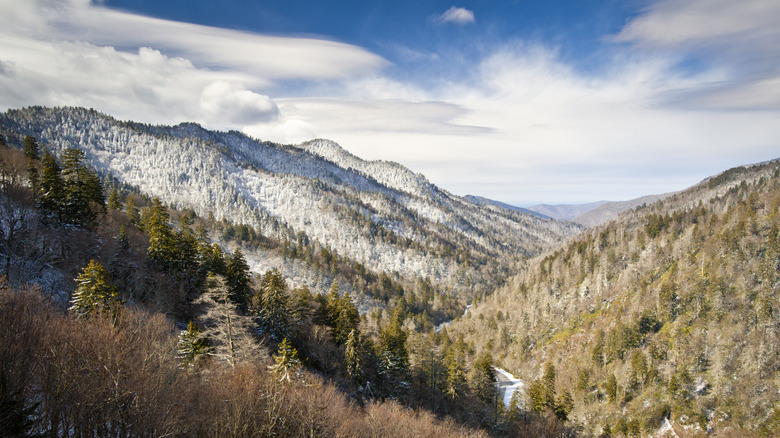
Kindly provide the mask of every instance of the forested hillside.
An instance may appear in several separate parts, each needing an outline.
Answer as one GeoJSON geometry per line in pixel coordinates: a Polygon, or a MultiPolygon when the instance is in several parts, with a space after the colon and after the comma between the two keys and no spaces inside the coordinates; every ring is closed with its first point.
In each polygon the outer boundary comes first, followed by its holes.
{"type": "Polygon", "coordinates": [[[771,436],[780,432],[780,262],[780,163],[774,162],[734,168],[664,200],[622,214],[619,219],[593,229],[557,249],[529,261],[505,286],[475,305],[449,327],[450,335],[459,335],[480,354],[487,354],[503,367],[526,380],[525,405],[528,410],[565,418],[592,434],[635,436],[663,431],[680,436],[771,436]]]}
{"type": "Polygon", "coordinates": [[[428,279],[374,271],[308,239],[304,233],[269,236],[245,224],[169,207],[164,199],[150,197],[91,166],[89,151],[67,146],[57,154],[36,139],[6,128],[0,140],[0,313],[5,329],[0,337],[0,431],[2,435],[111,436],[203,435],[212,436],[438,436],[491,434],[521,436],[572,432],[559,422],[536,416],[508,417],[497,409],[495,375],[490,358],[470,361],[473,352],[462,340],[434,332],[434,323],[461,312],[467,297],[443,290],[428,279]],[[314,290],[273,268],[254,274],[248,262],[253,258],[258,264],[281,262],[284,268],[316,272],[323,284],[329,279],[327,293],[314,290]],[[362,295],[363,313],[353,295],[362,295]]]}
{"type": "Polygon", "coordinates": [[[33,136],[56,156],[69,147],[83,149],[86,161],[103,177],[109,177],[150,197],[161,197],[169,206],[192,209],[197,215],[247,226],[259,234],[295,245],[299,240],[344,256],[375,271],[396,272],[408,279],[425,279],[444,288],[468,293],[494,285],[518,256],[533,256],[581,230],[574,224],[542,219],[492,206],[479,206],[441,190],[396,163],[362,161],[330,142],[316,141],[297,146],[285,146],[255,140],[237,132],[210,132],[193,123],[170,127],[121,122],[97,112],[78,108],[31,108],[3,112],[0,120],[10,144],[20,144],[24,136],[33,136]]]}

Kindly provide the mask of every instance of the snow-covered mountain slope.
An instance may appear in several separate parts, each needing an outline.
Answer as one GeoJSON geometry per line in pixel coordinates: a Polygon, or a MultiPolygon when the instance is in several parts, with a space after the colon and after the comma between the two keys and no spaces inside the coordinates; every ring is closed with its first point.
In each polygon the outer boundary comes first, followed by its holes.
{"type": "Polygon", "coordinates": [[[576,225],[549,220],[488,205],[479,205],[441,190],[419,175],[396,163],[361,160],[328,140],[315,140],[298,146],[280,145],[256,140],[236,131],[222,132],[210,131],[190,122],[174,126],[155,126],[120,121],[95,111],[79,108],[33,108],[0,113],[0,123],[11,143],[19,144],[23,135],[32,135],[56,154],[69,147],[84,149],[88,162],[100,172],[178,207],[193,209],[196,213],[251,226],[266,235],[293,241],[300,232],[343,255],[378,270],[422,277],[453,286],[478,280],[479,271],[492,270],[515,255],[535,255],[581,230],[576,225]]]}

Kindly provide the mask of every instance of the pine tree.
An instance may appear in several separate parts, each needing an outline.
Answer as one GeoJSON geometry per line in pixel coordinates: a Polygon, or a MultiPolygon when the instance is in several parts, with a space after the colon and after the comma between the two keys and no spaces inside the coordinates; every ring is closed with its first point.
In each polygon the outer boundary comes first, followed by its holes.
{"type": "Polygon", "coordinates": [[[545,405],[553,410],[555,407],[555,397],[556,391],[555,387],[556,379],[556,371],[554,366],[552,362],[547,362],[545,367],[545,371],[542,380],[544,385],[545,395],[545,405]]]}
{"type": "Polygon", "coordinates": [[[608,397],[610,402],[614,402],[617,398],[617,394],[618,390],[617,380],[614,374],[610,374],[606,382],[605,387],[605,391],[608,397]]]}
{"type": "Polygon", "coordinates": [[[181,331],[177,345],[177,358],[182,361],[183,366],[188,367],[195,367],[210,351],[210,343],[204,333],[190,320],[187,329],[181,331]]]}
{"type": "Polygon", "coordinates": [[[507,414],[511,420],[518,422],[521,421],[523,416],[521,394],[523,393],[519,390],[515,390],[512,395],[508,409],[507,414]]]}
{"type": "Polygon", "coordinates": [[[112,284],[109,275],[102,265],[95,260],[91,260],[76,279],[77,287],[73,295],[72,302],[70,309],[79,319],[87,319],[93,316],[108,316],[115,322],[122,304],[117,287],[112,284]]]}
{"type": "Polygon", "coordinates": [[[495,371],[492,363],[492,359],[489,353],[485,352],[483,355],[474,365],[471,381],[472,389],[481,401],[486,404],[492,404],[495,399],[497,390],[495,385],[496,379],[495,371]]]}
{"type": "Polygon", "coordinates": [[[402,395],[404,391],[409,385],[409,360],[406,345],[407,335],[401,327],[402,319],[399,309],[396,309],[391,317],[389,322],[381,329],[377,349],[377,370],[382,382],[385,393],[391,396],[395,396],[402,395]]]}
{"type": "Polygon", "coordinates": [[[143,229],[149,236],[149,247],[147,251],[147,255],[150,262],[160,267],[162,271],[169,273],[174,272],[178,266],[179,262],[179,246],[177,238],[169,222],[169,217],[166,206],[165,208],[158,198],[154,198],[150,207],[144,209],[142,220],[143,229]]]}
{"type": "Polygon", "coordinates": [[[43,212],[46,217],[59,223],[62,221],[62,210],[61,206],[64,199],[64,182],[61,175],[61,169],[55,158],[49,151],[45,151],[42,161],[43,170],[40,181],[40,194],[38,202],[38,208],[43,212]]]}
{"type": "Polygon", "coordinates": [[[228,260],[225,268],[227,285],[230,288],[231,298],[244,312],[248,308],[251,292],[250,283],[251,279],[248,265],[241,250],[237,248],[228,260]]]}
{"type": "Polygon", "coordinates": [[[258,316],[261,324],[266,331],[275,339],[280,339],[287,338],[289,334],[289,324],[291,319],[291,315],[289,307],[289,298],[287,294],[287,287],[284,276],[275,268],[266,272],[261,279],[260,288],[260,299],[258,316]]]}
{"type": "Polygon", "coordinates": [[[314,297],[308,288],[304,284],[304,286],[294,289],[291,294],[291,316],[293,325],[298,327],[312,324],[310,319],[313,315],[314,305],[314,297]]]}
{"type": "Polygon", "coordinates": [[[456,400],[465,394],[466,390],[466,373],[462,358],[463,354],[462,344],[455,344],[445,353],[446,381],[445,392],[449,395],[451,399],[456,400]]]}
{"type": "Polygon", "coordinates": [[[544,411],[547,407],[547,400],[546,389],[544,383],[542,379],[537,379],[529,386],[528,390],[529,406],[532,411],[539,413],[544,411]]]}
{"type": "Polygon", "coordinates": [[[121,199],[119,194],[116,188],[112,188],[109,194],[106,205],[108,209],[115,210],[120,210],[122,206],[121,203],[121,199]]]}
{"type": "Polygon", "coordinates": [[[37,160],[40,158],[39,147],[36,138],[31,136],[26,136],[23,142],[23,151],[25,156],[30,160],[37,160]]]}
{"type": "Polygon", "coordinates": [[[345,350],[344,354],[347,373],[353,381],[358,385],[362,385],[365,381],[364,377],[362,361],[362,351],[359,333],[354,329],[350,331],[350,332],[345,343],[345,350]]]}
{"type": "Polygon", "coordinates": [[[275,364],[269,367],[269,369],[279,376],[280,381],[291,381],[291,375],[300,371],[300,362],[297,351],[288,341],[286,337],[279,344],[277,352],[273,357],[275,364]]]}
{"type": "Polygon", "coordinates": [[[81,149],[68,148],[63,152],[62,163],[62,178],[64,182],[64,193],[65,197],[61,205],[63,216],[63,223],[70,225],[91,227],[95,225],[97,217],[105,208],[104,194],[101,181],[97,175],[81,163],[86,156],[81,149]]]}
{"type": "Polygon", "coordinates": [[[27,436],[37,436],[33,433],[36,423],[36,412],[40,403],[31,401],[25,396],[23,387],[10,381],[4,367],[0,367],[0,434],[11,437],[16,436],[22,437],[27,436]]]}
{"type": "Polygon", "coordinates": [[[334,335],[334,340],[338,346],[347,341],[347,338],[350,332],[357,329],[360,318],[359,313],[348,292],[336,302],[337,307],[331,310],[335,316],[333,329],[334,335]]]}
{"type": "Polygon", "coordinates": [[[132,225],[137,227],[141,226],[141,217],[140,212],[136,206],[133,196],[128,196],[125,202],[124,209],[125,213],[129,220],[132,225]]]}
{"type": "Polygon", "coordinates": [[[129,238],[126,232],[124,225],[120,226],[120,231],[116,239],[119,246],[122,250],[128,250],[130,247],[130,243],[129,238]]]}
{"type": "Polygon", "coordinates": [[[558,397],[555,403],[554,412],[557,418],[562,421],[566,421],[573,408],[573,399],[568,390],[564,390],[562,394],[558,397]]]}

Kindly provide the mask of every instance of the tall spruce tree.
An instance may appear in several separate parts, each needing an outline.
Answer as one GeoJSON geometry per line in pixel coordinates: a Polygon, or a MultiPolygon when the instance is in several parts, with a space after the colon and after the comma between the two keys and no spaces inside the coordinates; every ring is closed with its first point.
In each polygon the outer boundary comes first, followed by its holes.
{"type": "Polygon", "coordinates": [[[170,273],[175,271],[179,263],[179,246],[176,234],[170,224],[170,219],[166,208],[158,198],[154,198],[150,207],[144,209],[142,217],[143,228],[149,236],[149,246],[147,253],[149,261],[160,267],[162,271],[170,273]]]}
{"type": "Polygon", "coordinates": [[[230,290],[231,298],[243,311],[247,310],[249,303],[252,290],[250,286],[251,279],[248,265],[244,256],[240,249],[237,247],[228,260],[225,269],[226,275],[225,275],[228,286],[230,290]]]}
{"type": "Polygon", "coordinates": [[[349,335],[349,333],[357,329],[360,319],[359,312],[352,300],[348,292],[336,302],[337,307],[331,311],[335,316],[333,329],[335,342],[339,345],[345,343],[349,335]]]}
{"type": "Polygon", "coordinates": [[[191,320],[188,325],[187,329],[181,331],[177,345],[177,358],[182,361],[183,367],[195,367],[210,353],[210,344],[208,339],[204,333],[191,320]]]}
{"type": "Polygon", "coordinates": [[[86,167],[83,163],[86,154],[81,149],[69,148],[63,152],[62,163],[62,178],[64,182],[65,197],[61,206],[63,210],[64,222],[69,225],[90,227],[95,225],[98,215],[105,210],[105,199],[102,184],[97,174],[86,167]]]}
{"type": "Polygon", "coordinates": [[[484,404],[492,404],[495,399],[497,390],[495,385],[496,379],[496,375],[490,354],[486,352],[474,365],[471,382],[473,391],[484,404]]]}
{"type": "Polygon", "coordinates": [[[73,295],[70,309],[78,318],[85,319],[95,316],[101,316],[110,317],[115,322],[121,308],[122,303],[116,286],[112,284],[108,273],[101,264],[92,259],[76,279],[77,287],[73,295]]]}
{"type": "Polygon", "coordinates": [[[393,397],[402,396],[409,385],[409,360],[406,345],[407,335],[402,326],[403,319],[400,310],[396,309],[387,324],[381,329],[377,349],[377,371],[380,377],[382,389],[386,395],[393,397]]]}
{"type": "Polygon", "coordinates": [[[451,399],[455,400],[460,398],[466,393],[467,383],[465,366],[463,365],[464,347],[462,342],[457,342],[448,349],[445,354],[444,364],[446,368],[446,375],[445,392],[451,399]]]}
{"type": "Polygon", "coordinates": [[[60,223],[62,220],[62,212],[61,205],[64,199],[65,190],[60,167],[53,155],[47,149],[42,159],[42,174],[40,180],[40,195],[38,198],[38,207],[48,221],[60,223]]]}
{"type": "Polygon", "coordinates": [[[36,138],[31,136],[26,136],[23,142],[23,151],[25,156],[30,160],[36,160],[40,159],[40,155],[39,148],[36,138]]]}
{"type": "Polygon", "coordinates": [[[291,319],[291,315],[289,305],[289,299],[286,282],[280,271],[274,268],[268,271],[262,276],[260,284],[260,294],[258,314],[260,324],[271,336],[275,341],[289,337],[289,326],[291,319]]]}
{"type": "Polygon", "coordinates": [[[297,373],[300,369],[301,365],[297,351],[289,342],[285,337],[279,344],[277,352],[273,357],[275,364],[268,368],[278,376],[279,376],[280,381],[292,381],[292,375],[297,373]]]}
{"type": "Polygon", "coordinates": [[[356,329],[352,329],[349,333],[346,340],[344,353],[346,370],[352,381],[361,386],[364,384],[365,380],[362,361],[362,347],[359,333],[356,329]]]}

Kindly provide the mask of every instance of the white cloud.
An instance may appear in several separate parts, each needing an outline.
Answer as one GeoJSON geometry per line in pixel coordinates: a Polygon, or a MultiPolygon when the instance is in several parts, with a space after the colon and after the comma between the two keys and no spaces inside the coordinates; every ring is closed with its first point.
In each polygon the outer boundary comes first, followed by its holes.
{"type": "MultiPolygon", "coordinates": [[[[473,193],[512,203],[592,201],[603,198],[619,200],[655,192],[675,190],[733,165],[775,158],[780,140],[780,83],[777,72],[778,31],[767,22],[775,5],[751,0],[738,2],[691,0],[683,3],[664,0],[653,4],[614,37],[614,56],[605,60],[599,75],[584,75],[563,60],[554,47],[516,42],[493,48],[470,68],[461,82],[424,86],[382,75],[385,61],[361,48],[325,40],[265,36],[155,19],[107,9],[83,0],[65,2],[50,0],[0,1],[0,107],[16,107],[33,104],[91,106],[119,117],[157,123],[199,122],[209,127],[240,129],[256,137],[291,144],[317,137],[331,138],[361,157],[399,161],[458,194],[473,193]],[[300,91],[298,97],[281,94],[275,84],[288,79],[301,81],[317,93],[300,91]],[[689,53],[700,57],[703,66],[696,71],[680,70],[679,64],[689,53]]],[[[451,16],[473,21],[473,12],[453,7],[451,16]]],[[[408,57],[422,60],[427,54],[410,53],[408,57]]]]}
{"type": "Polygon", "coordinates": [[[250,91],[236,84],[222,80],[217,80],[205,86],[200,97],[200,107],[202,111],[202,118],[220,124],[249,125],[273,120],[278,116],[279,110],[275,103],[267,96],[250,91]]]}
{"type": "Polygon", "coordinates": [[[778,18],[780,14],[780,2],[773,0],[745,0],[737,2],[726,0],[661,0],[649,6],[641,15],[631,22],[614,37],[615,41],[632,43],[639,47],[661,51],[670,51],[704,59],[710,67],[723,70],[721,81],[708,83],[675,96],[679,103],[701,108],[738,109],[780,109],[780,28],[778,18]]]}
{"type": "Polygon", "coordinates": [[[473,11],[468,10],[462,7],[452,6],[440,16],[439,16],[437,21],[441,23],[467,24],[475,22],[475,17],[473,11]]]}
{"type": "Polygon", "coordinates": [[[174,123],[187,120],[218,128],[236,128],[274,120],[280,116],[276,104],[263,90],[272,88],[278,80],[337,80],[372,72],[386,64],[382,58],[358,47],[322,39],[268,36],[163,20],[108,9],[86,0],[31,0],[23,2],[0,0],[0,97],[0,106],[6,108],[32,104],[53,105],[79,105],[96,108],[121,117],[156,123],[174,123]]]}
{"type": "Polygon", "coordinates": [[[668,95],[712,81],[718,75],[707,72],[694,76],[674,72],[675,59],[663,56],[617,56],[604,67],[605,73],[598,77],[584,76],[562,61],[555,50],[537,45],[513,44],[498,48],[476,66],[473,76],[463,83],[422,90],[385,79],[366,80],[353,84],[342,97],[327,99],[285,99],[279,104],[283,112],[294,118],[307,121],[315,136],[332,138],[361,157],[399,161],[429,176],[433,182],[461,194],[474,193],[514,203],[591,201],[603,198],[621,200],[648,194],[681,189],[713,173],[735,165],[774,158],[780,137],[779,114],[681,109],[668,106],[668,95]],[[401,101],[386,98],[395,95],[404,97],[401,101]]]}

